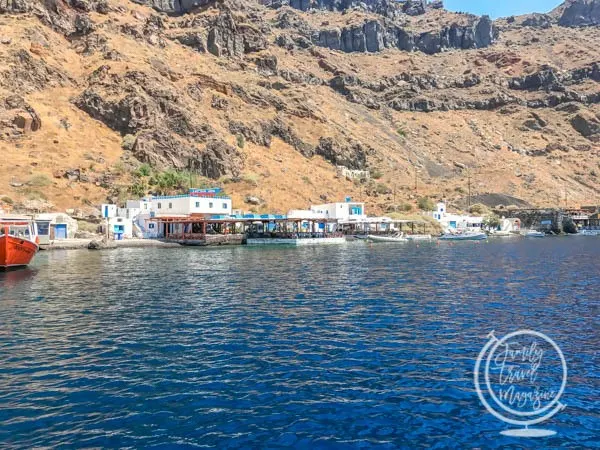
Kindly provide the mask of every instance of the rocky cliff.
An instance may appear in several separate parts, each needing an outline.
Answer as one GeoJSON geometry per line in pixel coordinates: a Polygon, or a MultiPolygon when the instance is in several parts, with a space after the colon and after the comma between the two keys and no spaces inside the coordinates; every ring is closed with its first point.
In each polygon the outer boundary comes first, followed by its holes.
{"type": "Polygon", "coordinates": [[[420,195],[451,199],[463,196],[467,168],[474,176],[474,191],[503,193],[541,204],[556,203],[556,184],[563,186],[573,201],[592,202],[599,196],[600,62],[597,0],[571,0],[552,12],[497,20],[446,11],[440,1],[266,0],[0,0],[0,151],[4,155],[0,177],[0,201],[16,203],[36,200],[64,207],[182,188],[185,182],[222,185],[240,205],[247,198],[257,199],[248,208],[279,210],[351,196],[365,200],[373,211],[411,209],[420,195]]]}
{"type": "Polygon", "coordinates": [[[600,0],[570,0],[561,7],[563,11],[558,21],[558,25],[571,27],[592,26],[600,24],[600,0]]]}

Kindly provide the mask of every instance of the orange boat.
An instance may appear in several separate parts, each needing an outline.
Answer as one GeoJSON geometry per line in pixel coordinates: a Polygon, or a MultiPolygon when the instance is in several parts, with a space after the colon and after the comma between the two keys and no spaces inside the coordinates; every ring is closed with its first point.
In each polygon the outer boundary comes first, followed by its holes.
{"type": "Polygon", "coordinates": [[[0,269],[14,267],[25,266],[29,264],[39,249],[39,239],[37,235],[36,224],[30,219],[26,218],[0,217],[0,269]]]}

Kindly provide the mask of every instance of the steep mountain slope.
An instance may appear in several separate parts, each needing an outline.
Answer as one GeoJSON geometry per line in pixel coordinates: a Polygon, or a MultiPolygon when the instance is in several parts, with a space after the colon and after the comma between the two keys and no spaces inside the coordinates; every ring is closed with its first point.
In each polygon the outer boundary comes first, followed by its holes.
{"type": "Polygon", "coordinates": [[[598,0],[575,0],[550,13],[496,20],[444,11],[440,3],[336,0],[303,1],[153,0],[134,2],[126,0],[0,0],[0,200],[40,209],[85,207],[109,198],[116,200],[152,192],[175,190],[187,184],[221,184],[240,206],[257,210],[283,211],[315,202],[352,197],[366,201],[371,211],[410,207],[421,194],[453,200],[464,196],[469,176],[475,193],[503,193],[540,205],[563,203],[597,203],[600,141],[600,31],[596,26],[598,0]],[[341,172],[339,166],[361,172],[341,172]],[[370,171],[372,180],[360,180],[370,171]]]}

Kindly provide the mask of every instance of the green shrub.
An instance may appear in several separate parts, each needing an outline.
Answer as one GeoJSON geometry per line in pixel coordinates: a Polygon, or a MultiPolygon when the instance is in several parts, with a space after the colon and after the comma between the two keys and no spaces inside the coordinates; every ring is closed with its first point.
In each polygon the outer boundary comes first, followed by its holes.
{"type": "Polygon", "coordinates": [[[391,193],[391,189],[386,185],[382,183],[378,183],[375,190],[378,194],[386,194],[391,193]]]}
{"type": "Polygon", "coordinates": [[[121,146],[124,150],[132,150],[134,146],[136,139],[135,135],[128,134],[123,137],[122,141],[121,146]]]}
{"type": "Polygon", "coordinates": [[[242,176],[243,180],[248,183],[254,185],[252,186],[257,186],[260,179],[259,175],[258,175],[255,173],[248,173],[242,176]]]}
{"type": "Polygon", "coordinates": [[[402,128],[401,127],[396,130],[398,134],[402,137],[406,137],[406,131],[402,128]]]}
{"type": "Polygon", "coordinates": [[[32,200],[47,200],[47,196],[42,192],[40,190],[34,189],[30,187],[26,187],[20,191],[23,195],[25,195],[27,199],[32,200]]]}
{"type": "Polygon", "coordinates": [[[493,214],[489,214],[489,215],[485,217],[483,222],[484,226],[490,229],[494,229],[500,226],[501,222],[499,217],[497,215],[493,214]]]}
{"type": "Polygon", "coordinates": [[[14,202],[10,197],[4,196],[0,199],[0,201],[8,205],[13,205],[14,203],[14,202]]]}
{"type": "Polygon", "coordinates": [[[241,149],[243,149],[245,146],[245,138],[244,136],[240,134],[241,135],[237,135],[236,140],[237,138],[237,146],[241,149]]]}
{"type": "Polygon", "coordinates": [[[371,169],[370,174],[371,178],[375,179],[379,179],[382,178],[383,174],[380,170],[376,169],[372,170],[371,169]]]}
{"type": "Polygon", "coordinates": [[[399,210],[405,212],[409,212],[413,210],[413,205],[412,205],[409,203],[404,203],[399,206],[399,210]]]}
{"type": "Polygon", "coordinates": [[[435,207],[434,202],[428,197],[420,197],[418,201],[418,206],[420,210],[425,211],[433,211],[435,207]]]}
{"type": "Polygon", "coordinates": [[[133,174],[139,177],[149,177],[152,173],[152,168],[147,164],[143,164],[138,167],[138,169],[133,174]]]}
{"type": "Polygon", "coordinates": [[[143,180],[140,180],[129,186],[129,192],[133,195],[139,197],[144,197],[147,193],[149,188],[148,183],[143,180]]]}
{"type": "Polygon", "coordinates": [[[113,167],[113,172],[117,175],[121,175],[125,173],[125,165],[120,161],[119,160],[113,167]]]}
{"type": "Polygon", "coordinates": [[[50,185],[52,182],[48,176],[44,174],[36,174],[29,179],[27,183],[29,186],[38,187],[44,187],[50,185]]]}
{"type": "Polygon", "coordinates": [[[167,170],[154,175],[153,176],[150,181],[150,182],[158,193],[162,195],[166,195],[185,189],[189,184],[189,177],[182,173],[174,170],[167,170]]]}
{"type": "Polygon", "coordinates": [[[485,215],[489,213],[489,209],[484,205],[480,203],[476,203],[478,204],[473,204],[469,209],[469,213],[474,214],[481,215],[485,215]]]}

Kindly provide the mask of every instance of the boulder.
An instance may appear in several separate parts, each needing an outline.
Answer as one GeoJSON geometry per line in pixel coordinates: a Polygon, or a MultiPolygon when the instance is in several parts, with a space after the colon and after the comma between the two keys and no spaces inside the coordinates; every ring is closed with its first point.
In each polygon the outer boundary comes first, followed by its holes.
{"type": "Polygon", "coordinates": [[[107,240],[106,237],[100,240],[93,240],[89,243],[87,248],[90,250],[96,250],[113,249],[117,248],[117,246],[115,242],[110,240],[107,240]]]}
{"type": "Polygon", "coordinates": [[[415,16],[425,14],[427,6],[427,0],[407,0],[403,3],[402,10],[407,15],[415,16]]]}
{"type": "Polygon", "coordinates": [[[19,95],[11,95],[2,101],[0,101],[0,139],[4,136],[11,138],[19,137],[26,134],[37,131],[41,128],[42,124],[41,119],[35,110],[19,95]]]}
{"type": "Polygon", "coordinates": [[[600,142],[600,118],[598,115],[594,115],[587,113],[579,113],[570,120],[571,124],[575,130],[585,137],[595,142],[600,142]]]}
{"type": "Polygon", "coordinates": [[[263,200],[256,196],[248,195],[244,198],[244,202],[248,204],[255,205],[261,205],[263,202],[263,200]]]}

